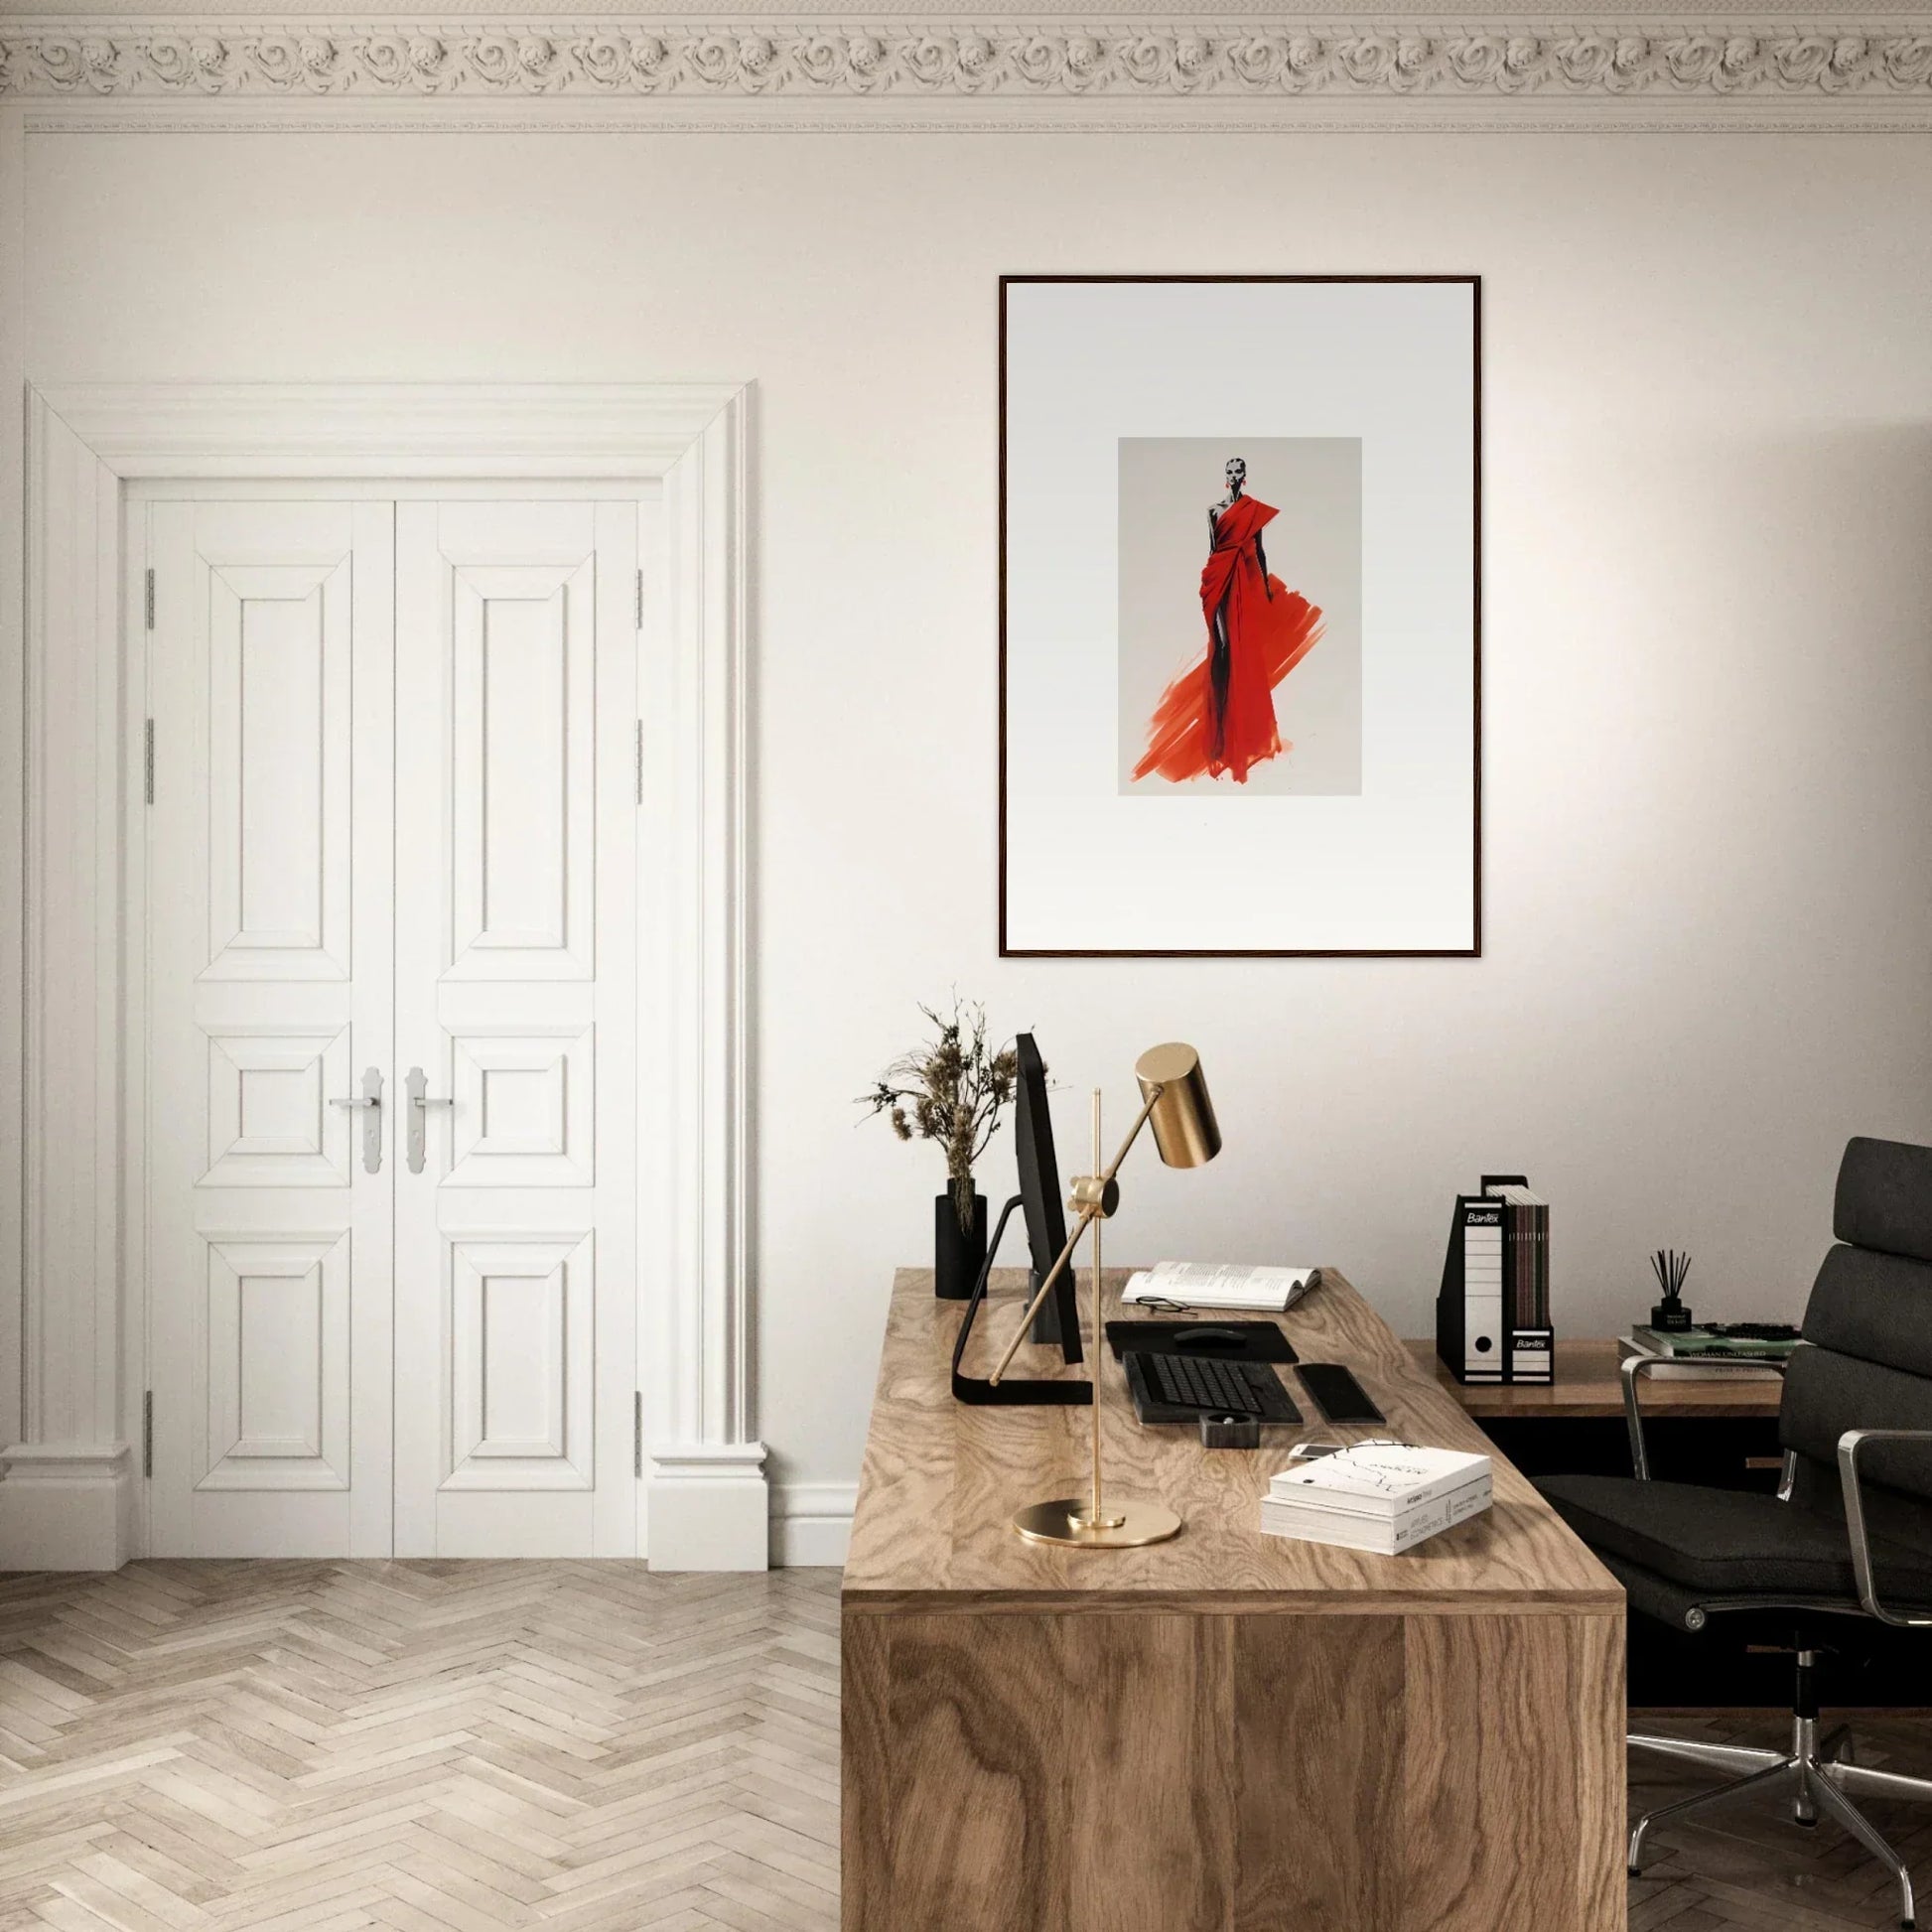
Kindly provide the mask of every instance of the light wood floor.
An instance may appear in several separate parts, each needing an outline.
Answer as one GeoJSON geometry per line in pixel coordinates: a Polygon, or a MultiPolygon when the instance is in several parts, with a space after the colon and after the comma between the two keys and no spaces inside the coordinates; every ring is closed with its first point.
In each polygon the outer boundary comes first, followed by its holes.
{"type": "MultiPolygon", "coordinates": [[[[827,1570],[727,1577],[661,1577],[620,1564],[149,1563],[107,1577],[0,1579],[0,1932],[498,1932],[503,1929],[817,1932],[837,1926],[837,1581],[827,1570]]],[[[1830,1825],[1804,1833],[1749,1804],[1656,1838],[1652,1863],[1631,1888],[1631,1931],[1867,1932],[1891,1923],[1892,1894],[1878,1870],[1830,1825]]],[[[1932,1774],[1932,1714],[1888,1715],[1859,1725],[1863,1761],[1932,1774]]],[[[1932,1885],[1932,1810],[1871,1804],[1871,1815],[1932,1885]]],[[[1774,1716],[1704,1714],[1646,1720],[1648,1725],[1774,1743],[1786,1727],[1774,1716]]],[[[1631,1793],[1638,1808],[1697,1787],[1699,1773],[1634,1754],[1631,1793]]]]}
{"type": "Polygon", "coordinates": [[[652,1576],[636,1565],[549,1563],[141,1563],[109,1577],[7,1579],[0,1594],[0,1929],[262,1932],[494,1932],[506,1926],[767,1932],[836,1926],[838,1870],[837,1574],[820,1570],[730,1577],[652,1576]]]}

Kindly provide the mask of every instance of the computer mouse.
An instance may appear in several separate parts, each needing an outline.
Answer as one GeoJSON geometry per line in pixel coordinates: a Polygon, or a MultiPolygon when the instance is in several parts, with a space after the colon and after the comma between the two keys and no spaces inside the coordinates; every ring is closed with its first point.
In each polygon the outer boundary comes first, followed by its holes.
{"type": "Polygon", "coordinates": [[[1199,1349],[1224,1347],[1230,1345],[1245,1346],[1245,1337],[1240,1330],[1224,1326],[1202,1325],[1175,1330],[1173,1337],[1173,1345],[1177,1349],[1199,1349]]]}

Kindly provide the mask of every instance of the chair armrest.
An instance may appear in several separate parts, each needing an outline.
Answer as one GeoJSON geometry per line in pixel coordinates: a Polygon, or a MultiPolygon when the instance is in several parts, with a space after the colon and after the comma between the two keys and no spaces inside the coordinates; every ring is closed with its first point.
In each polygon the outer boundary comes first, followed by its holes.
{"type": "Polygon", "coordinates": [[[1876,1442],[1913,1442],[1932,1446],[1932,1430],[1886,1429],[1857,1429],[1846,1432],[1839,1440],[1838,1457],[1853,1567],[1861,1602],[1867,1614],[1889,1625],[1911,1627],[1932,1624],[1932,1610],[1919,1613],[1887,1609],[1878,1599],[1869,1552],[1858,1458],[1863,1445],[1876,1442]]]}
{"type": "MultiPolygon", "coordinates": [[[[1649,1480],[1649,1471],[1638,1389],[1638,1381],[1646,1372],[1671,1362],[1674,1358],[1633,1354],[1619,1364],[1634,1476],[1640,1480],[1649,1480]]],[[[1771,1368],[1782,1378],[1788,1363],[1780,1361],[1700,1356],[1696,1358],[1699,1369],[1712,1368],[1726,1370],[1771,1368]]]]}

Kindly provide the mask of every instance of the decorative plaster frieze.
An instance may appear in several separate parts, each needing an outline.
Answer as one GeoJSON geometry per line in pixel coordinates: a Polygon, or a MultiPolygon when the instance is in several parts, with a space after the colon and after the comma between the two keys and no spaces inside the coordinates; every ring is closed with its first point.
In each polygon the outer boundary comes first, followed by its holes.
{"type": "Polygon", "coordinates": [[[933,101],[937,103],[1289,101],[1776,103],[1932,104],[1932,19],[1874,26],[1539,26],[1222,23],[806,25],[783,23],[657,24],[642,21],[345,24],[296,19],[276,25],[208,19],[199,22],[45,20],[0,25],[0,94],[72,100],[347,101],[498,100],[786,102],[933,101]]]}

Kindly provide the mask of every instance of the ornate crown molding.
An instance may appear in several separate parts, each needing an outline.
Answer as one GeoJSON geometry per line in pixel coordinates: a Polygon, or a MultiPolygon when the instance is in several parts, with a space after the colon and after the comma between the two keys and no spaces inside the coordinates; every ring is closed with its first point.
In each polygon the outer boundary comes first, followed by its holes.
{"type": "Polygon", "coordinates": [[[1658,108],[1858,104],[1863,124],[1906,125],[1932,121],[1932,19],[1875,25],[1540,26],[1121,21],[1111,25],[660,23],[634,19],[517,23],[494,21],[366,23],[48,19],[0,23],[0,94],[67,101],[377,102],[768,103],[780,107],[931,102],[956,110],[979,105],[1178,103],[1256,109],[1304,103],[1641,103],[1658,108]]]}

